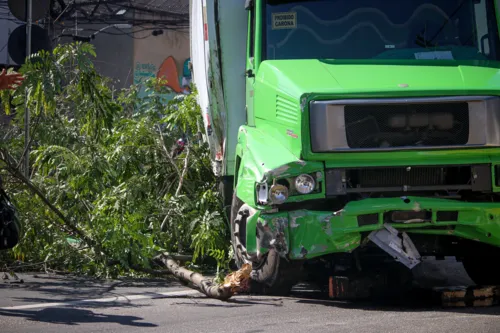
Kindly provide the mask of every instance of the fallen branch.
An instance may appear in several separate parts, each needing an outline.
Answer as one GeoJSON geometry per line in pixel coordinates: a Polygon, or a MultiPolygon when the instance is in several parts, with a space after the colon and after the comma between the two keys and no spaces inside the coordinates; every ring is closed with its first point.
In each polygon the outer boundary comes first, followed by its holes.
{"type": "Polygon", "coordinates": [[[94,241],[85,235],[82,231],[72,224],[69,220],[59,209],[54,206],[42,192],[42,190],[40,189],[21,173],[15,166],[14,160],[9,153],[5,150],[0,150],[1,154],[0,159],[5,163],[6,169],[11,175],[21,181],[34,195],[38,196],[47,207],[61,220],[63,228],[66,229],[66,232],[76,235],[84,242],[89,246],[94,247],[96,245],[94,241]]]}
{"type": "Polygon", "coordinates": [[[48,267],[46,263],[45,262],[44,267],[45,273],[48,275],[52,274],[59,275],[71,275],[72,273],[68,271],[64,271],[52,269],[48,267]]]}
{"type": "Polygon", "coordinates": [[[183,281],[191,284],[202,293],[209,297],[225,301],[230,298],[236,293],[247,289],[250,281],[251,266],[248,264],[243,265],[241,269],[236,272],[229,274],[222,285],[218,284],[198,273],[192,271],[180,266],[173,258],[165,255],[161,255],[154,259],[167,267],[167,268],[174,276],[183,281]]]}
{"type": "MultiPolygon", "coordinates": [[[[179,196],[183,185],[184,179],[187,173],[188,165],[190,154],[190,147],[191,146],[187,145],[186,150],[186,155],[184,161],[184,165],[181,175],[180,173],[179,183],[175,193],[175,197],[179,196]]],[[[167,222],[168,222],[172,210],[169,210],[166,215],[161,224],[160,229],[161,231],[165,231],[167,222]]],[[[174,229],[174,233],[177,234],[177,232],[175,228],[174,229]]],[[[179,250],[182,250],[181,246],[179,246],[179,250]]]]}
{"type": "Polygon", "coordinates": [[[164,136],[160,125],[157,125],[157,128],[159,132],[159,140],[163,149],[165,154],[172,165],[176,171],[177,174],[180,180],[181,176],[182,178],[182,174],[179,168],[175,162],[172,156],[169,152],[164,140],[164,136]]]}
{"type": "Polygon", "coordinates": [[[150,269],[135,265],[131,265],[130,268],[138,272],[140,272],[148,274],[154,276],[164,276],[169,273],[167,270],[158,270],[150,269]]]}
{"type": "Polygon", "coordinates": [[[193,255],[184,254],[170,253],[166,252],[162,254],[163,256],[171,258],[177,261],[182,262],[192,261],[193,259],[193,255]]]}

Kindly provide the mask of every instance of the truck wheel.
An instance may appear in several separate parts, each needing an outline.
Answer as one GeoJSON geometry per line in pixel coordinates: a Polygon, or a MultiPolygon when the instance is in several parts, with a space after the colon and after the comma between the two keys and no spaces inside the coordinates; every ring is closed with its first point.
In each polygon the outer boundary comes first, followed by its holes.
{"type": "Polygon", "coordinates": [[[11,249],[17,245],[19,241],[20,235],[19,225],[18,225],[17,221],[12,221],[6,225],[2,225],[3,221],[0,221],[0,250],[4,250],[11,249]]]}
{"type": "Polygon", "coordinates": [[[232,198],[234,177],[230,176],[225,176],[223,177],[222,177],[219,183],[219,191],[222,197],[223,205],[226,220],[229,221],[231,212],[231,207],[232,201],[231,203],[232,198]]]}
{"type": "Polygon", "coordinates": [[[235,261],[238,268],[241,268],[246,261],[242,253],[245,246],[246,238],[246,216],[242,215],[246,213],[243,211],[239,212],[240,208],[243,206],[243,202],[236,196],[236,189],[233,193],[232,199],[230,216],[231,236],[231,240],[233,248],[235,261]]]}
{"type": "Polygon", "coordinates": [[[279,255],[274,249],[270,249],[261,261],[257,262],[249,261],[246,257],[246,220],[250,212],[243,208],[244,203],[239,199],[234,190],[231,208],[231,236],[236,264],[240,268],[244,263],[248,263],[252,264],[252,280],[249,292],[255,294],[260,294],[282,296],[288,295],[295,284],[299,282],[302,271],[303,261],[289,261],[282,258],[279,255]]]}
{"type": "Polygon", "coordinates": [[[18,244],[21,234],[21,226],[17,217],[15,208],[11,203],[10,199],[3,189],[0,188],[0,250],[4,250],[11,249],[18,244]]]}

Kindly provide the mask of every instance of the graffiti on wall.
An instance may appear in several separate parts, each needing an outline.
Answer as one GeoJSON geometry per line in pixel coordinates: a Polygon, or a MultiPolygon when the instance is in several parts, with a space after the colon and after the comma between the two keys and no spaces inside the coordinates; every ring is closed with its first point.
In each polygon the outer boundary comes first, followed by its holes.
{"type": "Polygon", "coordinates": [[[141,63],[137,62],[134,71],[134,84],[136,85],[140,85],[145,81],[150,78],[156,76],[156,65],[149,63],[141,63]]]}
{"type": "Polygon", "coordinates": [[[157,78],[161,78],[167,81],[167,86],[171,88],[174,92],[179,93],[189,93],[189,85],[191,81],[191,75],[188,66],[190,59],[186,59],[183,65],[182,73],[179,73],[177,66],[173,57],[170,56],[164,60],[159,69],[157,74],[157,78]]]}
{"type": "Polygon", "coordinates": [[[181,70],[178,69],[175,59],[171,56],[168,56],[157,69],[156,65],[149,63],[136,63],[134,74],[134,84],[139,85],[143,82],[152,77],[160,78],[167,81],[166,86],[170,88],[175,94],[186,94],[190,93],[191,73],[189,69],[190,58],[186,59],[184,62],[181,70]]]}

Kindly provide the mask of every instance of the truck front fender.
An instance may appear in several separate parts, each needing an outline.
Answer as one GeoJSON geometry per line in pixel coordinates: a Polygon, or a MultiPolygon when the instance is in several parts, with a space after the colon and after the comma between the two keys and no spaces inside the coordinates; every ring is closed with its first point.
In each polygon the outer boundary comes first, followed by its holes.
{"type": "Polygon", "coordinates": [[[278,140],[254,127],[241,126],[239,130],[236,150],[237,160],[237,170],[235,170],[237,195],[240,199],[251,207],[258,208],[256,200],[255,189],[258,182],[270,181],[277,177],[284,177],[309,172],[313,172],[324,169],[322,162],[306,162],[302,160],[281,144],[278,140]]]}

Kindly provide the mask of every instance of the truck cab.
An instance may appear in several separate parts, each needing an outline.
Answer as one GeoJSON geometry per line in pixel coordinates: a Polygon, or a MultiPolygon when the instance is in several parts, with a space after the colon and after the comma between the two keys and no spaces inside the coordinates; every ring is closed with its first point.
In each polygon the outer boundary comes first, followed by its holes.
{"type": "Polygon", "coordinates": [[[287,292],[311,263],[322,263],[331,276],[359,274],[364,265],[380,267],[390,261],[410,271],[419,265],[425,256],[455,256],[461,260],[472,279],[479,284],[500,282],[500,275],[492,273],[488,266],[500,259],[500,51],[498,2],[493,0],[413,0],[407,1],[369,0],[301,0],[297,1],[259,0],[250,1],[191,0],[191,28],[193,73],[214,162],[214,171],[224,179],[222,188],[231,211],[232,242],[238,266],[249,262],[254,268],[253,278],[272,293],[287,292]]]}

